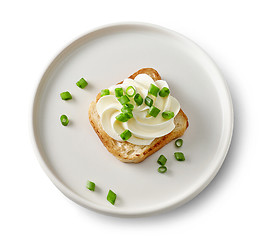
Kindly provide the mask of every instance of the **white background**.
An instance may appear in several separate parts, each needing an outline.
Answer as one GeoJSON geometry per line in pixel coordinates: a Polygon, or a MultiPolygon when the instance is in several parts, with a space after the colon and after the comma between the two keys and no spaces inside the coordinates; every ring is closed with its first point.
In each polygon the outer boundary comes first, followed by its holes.
{"type": "Polygon", "coordinates": [[[189,239],[262,239],[263,189],[262,128],[263,116],[262,112],[263,94],[262,82],[263,78],[263,18],[261,1],[213,1],[209,0],[161,1],[113,1],[64,1],[0,1],[0,24],[1,28],[0,47],[0,109],[1,113],[0,122],[1,155],[0,180],[1,195],[0,200],[0,239],[96,239],[101,237],[109,239],[132,239],[137,238],[158,239],[162,238],[189,239]],[[235,123],[232,143],[224,164],[215,178],[203,192],[190,202],[171,212],[152,217],[136,218],[121,218],[105,216],[83,208],[70,201],[54,186],[41,168],[33,151],[30,133],[30,119],[32,99],[38,82],[45,69],[56,54],[78,37],[95,27],[121,21],[139,21],[157,24],[174,30],[190,38],[208,52],[218,65],[228,83],[231,93],[234,107],[235,123]]]}

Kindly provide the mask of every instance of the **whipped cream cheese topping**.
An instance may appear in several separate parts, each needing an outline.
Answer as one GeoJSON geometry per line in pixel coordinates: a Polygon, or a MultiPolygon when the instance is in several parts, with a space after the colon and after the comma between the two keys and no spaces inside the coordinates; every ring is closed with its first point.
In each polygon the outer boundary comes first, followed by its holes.
{"type": "Polygon", "coordinates": [[[148,74],[139,74],[133,79],[125,79],[122,84],[114,85],[109,88],[110,94],[100,98],[96,105],[97,111],[100,117],[101,123],[104,130],[109,136],[118,141],[123,141],[119,135],[127,129],[133,134],[127,141],[133,144],[140,145],[149,145],[155,138],[164,136],[172,131],[175,127],[174,122],[174,118],[180,110],[180,104],[176,99],[169,94],[167,97],[160,97],[158,93],[157,97],[156,97],[148,93],[150,85],[153,84],[160,89],[164,87],[170,88],[169,87],[166,81],[162,80],[154,81],[148,74]],[[122,88],[125,94],[127,87],[131,86],[141,95],[144,100],[147,95],[153,100],[153,106],[157,107],[161,112],[155,117],[149,115],[147,111],[151,108],[144,103],[138,107],[134,101],[132,96],[129,103],[134,104],[133,117],[126,122],[120,122],[115,117],[121,113],[121,108],[123,107],[115,95],[115,88],[122,88]],[[168,120],[162,117],[162,112],[169,111],[174,112],[174,117],[168,120]]]}

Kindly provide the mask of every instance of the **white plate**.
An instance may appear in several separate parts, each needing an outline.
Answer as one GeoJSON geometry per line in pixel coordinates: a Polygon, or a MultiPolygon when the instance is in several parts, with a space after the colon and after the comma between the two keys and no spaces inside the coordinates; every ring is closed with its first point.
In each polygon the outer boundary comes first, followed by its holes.
{"type": "Polygon", "coordinates": [[[124,23],[111,25],[94,30],[70,44],[54,59],[44,74],[40,82],[35,95],[32,120],[34,141],[42,167],[55,185],[68,197],[77,203],[90,209],[111,215],[128,216],[146,215],[172,209],[187,202],[204,189],[217,173],[223,162],[230,144],[233,127],[233,110],[229,90],[217,67],[208,55],[194,43],[176,32],[155,25],[138,23],[124,23]],[[120,162],[106,150],[93,130],[88,119],[88,108],[90,103],[101,89],[106,88],[122,80],[143,67],[153,67],[158,71],[164,80],[168,81],[172,93],[179,101],[183,110],[188,116],[190,125],[183,137],[184,144],[180,151],[184,152],[187,159],[183,162],[179,162],[174,159],[173,153],[177,150],[173,141],[139,164],[128,164],[120,162]],[[168,171],[164,174],[157,173],[158,165],[156,161],[160,154],[164,154],[168,158],[167,165],[168,171]],[[110,188],[118,195],[114,207],[105,199],[110,188]],[[89,84],[86,90],[79,89],[75,83],[82,77],[86,78],[89,84]],[[69,101],[62,101],[59,94],[67,90],[72,93],[73,99],[69,101]],[[85,188],[87,180],[95,181],[97,190],[93,193],[85,188]],[[62,126],[59,119],[61,114],[66,114],[70,120],[70,124],[66,127],[62,126]]]}

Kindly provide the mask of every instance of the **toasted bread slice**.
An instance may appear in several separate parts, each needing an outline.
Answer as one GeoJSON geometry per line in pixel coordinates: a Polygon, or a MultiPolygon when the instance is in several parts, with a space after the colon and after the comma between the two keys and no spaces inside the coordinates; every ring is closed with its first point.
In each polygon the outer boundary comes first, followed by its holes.
{"type": "MultiPolygon", "coordinates": [[[[155,139],[153,141],[150,145],[137,145],[127,142],[121,142],[116,140],[112,138],[104,131],[100,121],[100,117],[97,112],[96,108],[96,104],[100,97],[100,92],[97,96],[95,101],[91,102],[89,109],[89,119],[92,126],[102,142],[109,152],[113,154],[116,158],[123,162],[132,163],[138,163],[143,161],[149,156],[160,149],[168,143],[173,140],[183,135],[188,126],[188,119],[184,112],[180,108],[180,110],[174,119],[175,127],[173,131],[166,135],[155,139]]],[[[161,80],[159,73],[155,70],[151,68],[143,68],[138,71],[128,78],[134,79],[138,74],[148,74],[154,81],[161,80]]]]}

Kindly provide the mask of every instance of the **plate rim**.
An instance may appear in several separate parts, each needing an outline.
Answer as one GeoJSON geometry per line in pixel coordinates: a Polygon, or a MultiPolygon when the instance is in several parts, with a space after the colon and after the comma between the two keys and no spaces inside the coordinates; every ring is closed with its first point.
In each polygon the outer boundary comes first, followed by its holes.
{"type": "Polygon", "coordinates": [[[147,216],[167,211],[178,207],[188,202],[198,195],[213,179],[221,168],[229,149],[232,138],[234,126],[234,110],[231,95],[226,81],[214,60],[211,57],[206,51],[192,40],[175,31],[159,25],[143,22],[116,22],[97,27],[90,30],[76,38],[64,47],[49,61],[47,66],[36,84],[35,90],[32,97],[33,101],[32,102],[30,116],[30,138],[32,142],[33,148],[40,165],[51,181],[63,194],[74,202],[84,207],[106,215],[125,217],[136,217],[147,216]],[[144,27],[164,32],[168,32],[174,36],[178,36],[201,51],[205,57],[209,60],[221,81],[226,94],[229,121],[226,125],[224,122],[224,126],[227,125],[227,137],[224,142],[224,148],[216,155],[220,155],[220,160],[215,168],[210,174],[210,175],[198,188],[194,188],[194,191],[189,191],[178,201],[167,204],[162,204],[162,206],[158,208],[154,207],[148,209],[144,211],[141,210],[137,211],[129,211],[125,210],[121,211],[116,211],[115,208],[109,208],[105,206],[95,204],[83,198],[67,187],[52,172],[47,165],[37,143],[37,139],[35,129],[35,116],[38,94],[41,90],[41,86],[47,74],[51,71],[53,67],[63,54],[68,52],[70,48],[75,46],[83,39],[92,33],[98,31],[102,31],[109,28],[119,27],[122,26],[144,27]]]}

